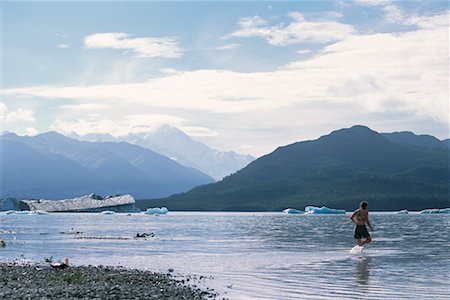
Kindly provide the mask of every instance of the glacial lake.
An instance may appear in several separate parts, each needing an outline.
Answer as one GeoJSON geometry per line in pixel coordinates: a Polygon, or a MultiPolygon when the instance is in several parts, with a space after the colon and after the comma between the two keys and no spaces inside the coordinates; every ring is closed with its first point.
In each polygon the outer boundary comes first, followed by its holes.
{"type": "Polygon", "coordinates": [[[438,214],[427,215],[413,214],[404,215],[371,212],[371,220],[376,230],[371,233],[374,241],[365,248],[362,255],[352,255],[349,251],[354,245],[353,232],[354,228],[348,215],[289,215],[281,213],[241,213],[171,212],[167,215],[123,214],[110,215],[92,214],[8,215],[0,213],[0,237],[6,240],[8,246],[0,249],[0,258],[5,260],[18,259],[28,259],[42,262],[51,256],[56,261],[69,257],[72,265],[106,265],[121,266],[165,272],[172,267],[174,276],[192,274],[206,277],[203,282],[204,286],[212,287],[222,297],[233,299],[450,299],[450,246],[449,235],[450,215],[438,214]],[[154,237],[134,239],[137,233],[153,233],[154,237]]]}

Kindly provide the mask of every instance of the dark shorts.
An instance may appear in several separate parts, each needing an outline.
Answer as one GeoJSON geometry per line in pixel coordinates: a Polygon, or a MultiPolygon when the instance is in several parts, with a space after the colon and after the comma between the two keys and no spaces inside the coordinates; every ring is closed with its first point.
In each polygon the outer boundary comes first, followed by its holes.
{"type": "Polygon", "coordinates": [[[356,225],[354,236],[355,239],[361,239],[362,237],[366,238],[370,237],[370,235],[365,225],[356,225]]]}

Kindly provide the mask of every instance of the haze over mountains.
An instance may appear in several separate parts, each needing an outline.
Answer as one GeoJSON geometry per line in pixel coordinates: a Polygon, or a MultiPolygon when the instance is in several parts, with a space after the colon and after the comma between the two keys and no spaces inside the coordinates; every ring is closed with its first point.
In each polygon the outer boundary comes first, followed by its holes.
{"type": "Polygon", "coordinates": [[[232,151],[221,151],[213,149],[200,142],[194,140],[179,129],[165,125],[154,129],[142,134],[131,134],[116,138],[108,134],[89,134],[82,136],[75,136],[75,138],[85,141],[101,142],[121,141],[141,146],[168,157],[185,166],[194,168],[212,177],[216,180],[220,180],[224,177],[231,174],[244,167],[254,160],[252,156],[238,154],[232,151]]]}
{"type": "Polygon", "coordinates": [[[166,199],[152,200],[141,202],[141,206],[152,205],[166,205],[169,209],[206,210],[266,211],[279,211],[287,207],[300,208],[309,205],[323,205],[350,210],[355,209],[360,201],[364,199],[369,200],[371,209],[391,210],[398,209],[419,209],[450,206],[450,175],[449,149],[446,144],[431,136],[419,136],[409,132],[389,133],[381,134],[363,126],[354,127],[335,131],[316,140],[299,142],[279,148],[273,152],[254,161],[245,168],[219,182],[198,187],[186,193],[174,195],[166,199]]]}
{"type": "Polygon", "coordinates": [[[75,140],[54,132],[50,132],[32,137],[25,136],[21,137],[11,133],[0,136],[0,164],[1,176],[0,197],[4,197],[57,199],[74,197],[94,192],[105,195],[120,193],[120,194],[131,193],[135,198],[150,197],[163,197],[188,190],[202,184],[214,182],[213,178],[195,169],[182,166],[176,162],[164,156],[142,147],[122,142],[84,142],[75,140]]]}

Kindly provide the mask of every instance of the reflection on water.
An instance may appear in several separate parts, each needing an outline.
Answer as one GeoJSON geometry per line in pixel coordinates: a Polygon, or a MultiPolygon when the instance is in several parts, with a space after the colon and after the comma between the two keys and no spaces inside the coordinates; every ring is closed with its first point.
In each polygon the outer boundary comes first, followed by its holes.
{"type": "Polygon", "coordinates": [[[39,216],[17,215],[1,215],[0,236],[7,241],[8,247],[0,249],[0,257],[8,259],[25,258],[43,261],[45,257],[52,257],[56,260],[69,256],[74,264],[94,264],[116,265],[162,271],[173,268],[176,274],[197,274],[215,278],[208,280],[207,285],[215,288],[225,297],[232,299],[448,299],[450,274],[449,235],[442,232],[442,228],[448,228],[450,215],[419,215],[371,214],[371,220],[378,230],[371,233],[374,242],[366,246],[361,256],[348,253],[354,244],[353,227],[347,215],[323,216],[288,215],[279,213],[172,213],[160,217],[138,214],[128,215],[70,214],[54,214],[39,216]],[[147,238],[135,238],[137,233],[155,233],[147,238]],[[80,234],[60,234],[69,231],[80,234]]]}
{"type": "Polygon", "coordinates": [[[356,263],[355,274],[356,282],[361,285],[367,285],[369,280],[369,271],[370,257],[365,257],[361,256],[359,256],[355,259],[356,263]]]}

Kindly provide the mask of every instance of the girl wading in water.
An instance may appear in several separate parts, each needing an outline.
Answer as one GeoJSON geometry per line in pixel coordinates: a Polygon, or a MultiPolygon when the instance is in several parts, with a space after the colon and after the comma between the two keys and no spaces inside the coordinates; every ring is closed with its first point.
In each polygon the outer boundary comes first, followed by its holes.
{"type": "Polygon", "coordinates": [[[371,238],[369,233],[366,227],[366,223],[373,232],[373,228],[369,220],[368,207],[368,203],[365,201],[361,201],[359,209],[354,211],[350,218],[356,226],[355,230],[354,237],[358,246],[363,246],[363,245],[371,242],[371,238]],[[362,237],[366,240],[361,240],[362,237]]]}

